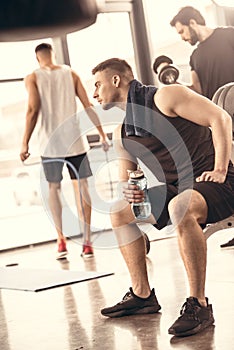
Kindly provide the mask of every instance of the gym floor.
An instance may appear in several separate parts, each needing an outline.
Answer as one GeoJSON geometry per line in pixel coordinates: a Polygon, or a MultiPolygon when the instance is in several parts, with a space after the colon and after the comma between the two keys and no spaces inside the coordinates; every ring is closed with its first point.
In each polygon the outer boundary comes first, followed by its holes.
{"type": "MultiPolygon", "coordinates": [[[[176,237],[171,237],[153,241],[147,259],[150,283],[155,288],[157,296],[162,308],[159,314],[134,316],[112,319],[105,318],[99,313],[102,307],[112,305],[120,301],[130,286],[130,281],[128,273],[118,248],[104,249],[96,247],[94,257],[85,260],[80,256],[81,248],[76,242],[68,239],[69,256],[63,260],[55,260],[56,244],[51,242],[31,247],[11,250],[0,254],[0,266],[16,263],[23,268],[67,269],[81,271],[103,271],[114,272],[114,275],[39,292],[30,292],[0,289],[0,350],[82,350],[141,350],[154,349],[167,350],[171,349],[188,350],[232,350],[234,342],[233,326],[234,322],[233,304],[234,286],[234,249],[222,250],[219,245],[233,237],[234,233],[233,229],[216,232],[208,241],[208,260],[206,294],[214,308],[215,325],[194,336],[179,338],[169,336],[167,330],[179,315],[180,308],[188,296],[186,279],[184,269],[179,255],[176,237]]],[[[105,232],[107,240],[113,235],[112,230],[105,232]]]]}

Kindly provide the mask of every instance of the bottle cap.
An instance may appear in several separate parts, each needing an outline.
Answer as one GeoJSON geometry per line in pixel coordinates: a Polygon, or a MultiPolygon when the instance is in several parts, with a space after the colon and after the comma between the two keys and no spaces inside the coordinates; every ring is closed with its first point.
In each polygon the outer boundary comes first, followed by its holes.
{"type": "Polygon", "coordinates": [[[139,179],[145,176],[144,175],[144,174],[142,170],[140,169],[138,169],[134,171],[130,170],[127,170],[129,178],[134,179],[139,179]]]}

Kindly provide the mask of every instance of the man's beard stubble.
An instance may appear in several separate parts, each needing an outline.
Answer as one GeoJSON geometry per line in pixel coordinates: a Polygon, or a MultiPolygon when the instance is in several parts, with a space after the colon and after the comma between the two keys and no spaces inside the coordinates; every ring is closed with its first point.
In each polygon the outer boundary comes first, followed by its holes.
{"type": "Polygon", "coordinates": [[[189,26],[190,39],[190,43],[193,47],[199,40],[197,34],[194,29],[191,28],[191,26],[189,26]]]}
{"type": "Polygon", "coordinates": [[[102,106],[104,110],[108,110],[112,108],[117,106],[121,101],[120,97],[120,93],[117,91],[116,90],[115,94],[112,95],[111,101],[102,105],[102,106]]]}

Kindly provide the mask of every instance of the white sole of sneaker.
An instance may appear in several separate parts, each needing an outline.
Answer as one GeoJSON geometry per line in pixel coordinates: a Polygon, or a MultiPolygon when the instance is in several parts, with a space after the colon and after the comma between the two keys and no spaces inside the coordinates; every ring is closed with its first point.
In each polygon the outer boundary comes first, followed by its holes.
{"type": "Polygon", "coordinates": [[[81,257],[84,258],[91,258],[95,255],[93,254],[85,254],[81,253],[81,257]]]}
{"type": "Polygon", "coordinates": [[[56,260],[62,259],[66,257],[68,254],[68,252],[60,252],[62,253],[58,253],[56,257],[56,260]]]}

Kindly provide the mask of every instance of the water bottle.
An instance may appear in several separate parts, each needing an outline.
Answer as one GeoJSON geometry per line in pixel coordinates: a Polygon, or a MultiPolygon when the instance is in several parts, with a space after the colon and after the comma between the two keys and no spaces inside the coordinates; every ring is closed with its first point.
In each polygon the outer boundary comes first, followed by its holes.
{"type": "Polygon", "coordinates": [[[144,192],[145,197],[143,202],[137,203],[131,203],[131,207],[134,214],[135,218],[140,219],[145,219],[149,217],[151,213],[151,206],[148,195],[147,186],[147,180],[145,176],[144,177],[144,172],[139,168],[135,171],[128,170],[128,174],[129,178],[128,183],[130,184],[137,185],[139,189],[139,190],[143,190],[144,192]]]}

